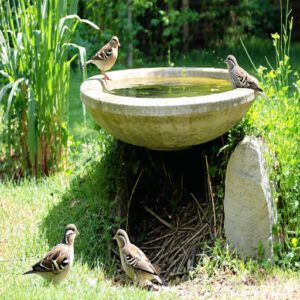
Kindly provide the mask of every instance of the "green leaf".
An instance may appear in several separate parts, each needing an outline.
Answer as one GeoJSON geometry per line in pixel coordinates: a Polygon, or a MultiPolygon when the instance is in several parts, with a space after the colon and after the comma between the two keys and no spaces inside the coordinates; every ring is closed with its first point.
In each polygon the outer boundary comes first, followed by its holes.
{"type": "Polygon", "coordinates": [[[34,162],[35,160],[36,153],[37,149],[37,141],[36,136],[37,138],[36,125],[36,120],[35,115],[36,107],[36,103],[35,99],[34,94],[31,88],[29,86],[28,91],[28,130],[27,143],[31,162],[34,162]]]}
{"type": "Polygon", "coordinates": [[[6,84],[0,91],[0,104],[2,100],[2,99],[10,88],[13,86],[13,83],[8,83],[10,84],[6,84]]]}
{"type": "Polygon", "coordinates": [[[12,87],[9,95],[7,104],[6,113],[4,117],[6,118],[8,116],[13,99],[14,96],[16,91],[19,84],[25,80],[25,78],[21,78],[17,79],[13,84],[12,82],[12,87]]]}

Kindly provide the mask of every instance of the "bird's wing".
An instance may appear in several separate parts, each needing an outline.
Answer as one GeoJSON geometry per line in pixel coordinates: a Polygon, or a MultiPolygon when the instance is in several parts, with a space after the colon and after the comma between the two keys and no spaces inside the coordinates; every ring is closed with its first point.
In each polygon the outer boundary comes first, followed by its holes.
{"type": "Polygon", "coordinates": [[[239,71],[237,75],[239,80],[244,87],[259,91],[263,91],[261,90],[263,89],[259,88],[257,79],[249,74],[243,69],[240,67],[239,66],[239,71]]]}
{"type": "Polygon", "coordinates": [[[36,272],[48,272],[59,273],[64,270],[69,263],[69,261],[68,246],[64,244],[59,244],[51,250],[45,257],[32,266],[33,271],[36,272]]]}
{"type": "Polygon", "coordinates": [[[146,256],[143,251],[142,251],[134,245],[132,244],[131,244],[126,247],[122,249],[122,253],[124,260],[127,264],[135,269],[144,271],[151,274],[156,275],[158,275],[156,271],[151,263],[146,256]]]}
{"type": "Polygon", "coordinates": [[[100,49],[92,58],[91,60],[105,60],[113,54],[113,51],[111,45],[108,43],[100,49]]]}

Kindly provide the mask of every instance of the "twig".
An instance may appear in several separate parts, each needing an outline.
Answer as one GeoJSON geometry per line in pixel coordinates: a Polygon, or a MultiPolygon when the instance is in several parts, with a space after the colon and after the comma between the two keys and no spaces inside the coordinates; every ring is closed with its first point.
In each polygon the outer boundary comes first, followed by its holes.
{"type": "Polygon", "coordinates": [[[157,249],[161,249],[161,246],[155,246],[151,247],[143,246],[139,248],[143,249],[141,250],[146,250],[157,249]]]}
{"type": "Polygon", "coordinates": [[[120,253],[113,248],[111,248],[111,249],[115,255],[119,257],[120,255],[120,253]]]}
{"type": "Polygon", "coordinates": [[[212,205],[213,213],[214,232],[214,237],[216,237],[216,216],[214,200],[213,196],[211,180],[210,181],[209,168],[208,162],[207,155],[205,155],[205,159],[207,174],[207,178],[209,190],[209,197],[211,201],[212,205]]]}
{"type": "Polygon", "coordinates": [[[174,277],[181,276],[188,274],[188,271],[184,271],[182,272],[170,273],[169,276],[170,278],[174,277]]]}
{"type": "Polygon", "coordinates": [[[191,224],[197,220],[199,218],[197,217],[194,218],[190,220],[184,224],[182,226],[179,230],[182,230],[187,226],[191,224]]]}
{"type": "Polygon", "coordinates": [[[192,198],[194,199],[198,207],[201,211],[202,214],[204,214],[204,212],[198,200],[192,192],[191,194],[192,198]]]}
{"type": "Polygon", "coordinates": [[[201,234],[202,234],[202,233],[207,226],[208,228],[208,226],[206,223],[204,226],[191,237],[186,241],[184,243],[180,248],[174,255],[176,256],[183,248],[184,247],[196,237],[201,234]]]}
{"type": "Polygon", "coordinates": [[[128,226],[129,214],[129,210],[132,199],[133,196],[136,188],[141,177],[143,173],[143,169],[142,169],[139,174],[137,179],[133,188],[128,202],[127,211],[126,227],[126,231],[128,230],[128,226]]]}
{"type": "Polygon", "coordinates": [[[171,224],[164,220],[149,208],[150,207],[144,206],[145,210],[155,217],[158,220],[163,224],[169,228],[171,229],[174,227],[171,224]]]}
{"type": "Polygon", "coordinates": [[[177,264],[176,263],[181,259],[181,256],[179,256],[171,263],[166,271],[166,275],[168,275],[170,273],[173,266],[177,264]]]}
{"type": "Polygon", "coordinates": [[[160,254],[163,250],[167,250],[166,249],[169,245],[169,248],[172,248],[172,243],[170,246],[170,242],[173,240],[174,242],[174,236],[176,235],[173,235],[162,248],[155,256],[153,259],[154,260],[158,257],[159,257],[157,261],[157,263],[159,262],[165,257],[171,253],[168,252],[164,253],[161,257],[160,254]]]}
{"type": "Polygon", "coordinates": [[[174,235],[175,232],[172,232],[167,234],[163,236],[162,236],[150,241],[144,243],[144,245],[150,244],[165,238],[169,236],[174,235]]]}

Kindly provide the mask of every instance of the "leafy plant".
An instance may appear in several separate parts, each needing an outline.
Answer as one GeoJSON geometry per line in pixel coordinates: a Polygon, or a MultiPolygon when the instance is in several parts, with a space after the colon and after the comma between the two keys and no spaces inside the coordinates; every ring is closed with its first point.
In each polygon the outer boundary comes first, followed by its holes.
{"type": "MultiPolygon", "coordinates": [[[[113,1],[97,0],[81,0],[80,15],[95,21],[103,30],[100,43],[99,35],[89,34],[89,41],[95,46],[93,53],[103,43],[108,41],[112,35],[119,35],[122,46],[118,60],[118,64],[125,62],[125,57],[132,49],[135,67],[148,61],[163,63],[166,59],[170,48],[173,56],[186,54],[190,57],[191,51],[211,47],[215,50],[217,46],[230,46],[236,51],[239,38],[253,34],[257,37],[264,37],[266,32],[274,31],[277,24],[274,19],[277,6],[270,0],[251,0],[232,1],[224,0],[198,1],[168,0],[161,1],[155,0],[117,0],[113,1]]],[[[85,36],[85,32],[81,32],[81,36],[85,36]]]]}
{"type": "Polygon", "coordinates": [[[0,12],[1,16],[0,27],[0,73],[4,81],[0,93],[0,103],[4,112],[2,120],[4,128],[1,134],[5,147],[3,155],[8,159],[12,158],[13,168],[18,169],[22,174],[27,173],[37,176],[43,174],[48,175],[50,171],[57,168],[66,161],[68,133],[67,127],[68,117],[68,101],[70,72],[69,68],[71,61],[75,59],[76,55],[68,59],[67,50],[69,46],[77,48],[80,54],[80,58],[84,76],[86,76],[85,66],[85,49],[71,42],[72,38],[79,22],[86,23],[94,28],[99,29],[96,25],[86,20],[80,18],[76,15],[78,0],[71,1],[57,0],[34,0],[6,1],[0,0],[0,12]]]}
{"type": "Polygon", "coordinates": [[[289,1],[287,0],[284,13],[281,1],[281,32],[272,34],[273,44],[276,56],[276,60],[274,68],[267,59],[267,66],[260,66],[257,71],[261,78],[263,89],[269,99],[260,99],[254,103],[247,117],[247,124],[244,128],[246,134],[259,134],[266,142],[270,150],[275,156],[269,158],[269,163],[274,167],[271,175],[271,180],[277,188],[274,192],[274,198],[277,205],[278,213],[278,220],[273,229],[273,233],[277,238],[275,245],[275,261],[282,266],[299,270],[300,252],[299,242],[300,230],[300,157],[299,147],[300,143],[300,110],[299,106],[300,90],[300,80],[298,72],[293,71],[290,60],[290,55],[291,33],[293,26],[293,19],[290,15],[289,5],[289,1]],[[277,162],[274,162],[274,157],[276,157],[277,162]]]}

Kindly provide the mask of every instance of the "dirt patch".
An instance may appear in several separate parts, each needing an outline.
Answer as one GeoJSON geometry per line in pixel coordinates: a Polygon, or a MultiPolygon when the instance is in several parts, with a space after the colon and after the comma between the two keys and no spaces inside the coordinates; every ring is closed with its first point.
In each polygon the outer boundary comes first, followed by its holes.
{"type": "Polygon", "coordinates": [[[206,278],[202,275],[202,279],[198,278],[193,280],[182,283],[175,288],[177,294],[179,298],[190,299],[269,299],[276,299],[280,300],[289,299],[300,299],[300,280],[294,279],[285,279],[277,277],[269,277],[259,282],[255,277],[249,276],[242,277],[230,276],[222,276],[215,278],[206,278]]]}

